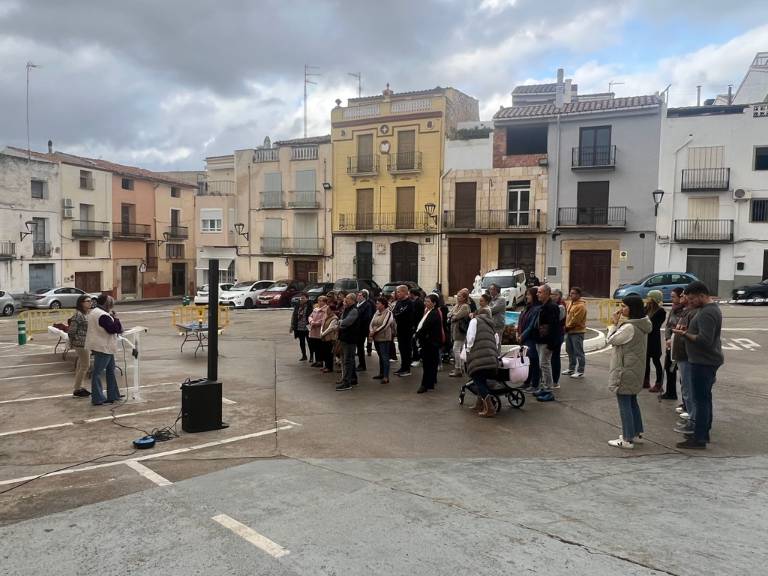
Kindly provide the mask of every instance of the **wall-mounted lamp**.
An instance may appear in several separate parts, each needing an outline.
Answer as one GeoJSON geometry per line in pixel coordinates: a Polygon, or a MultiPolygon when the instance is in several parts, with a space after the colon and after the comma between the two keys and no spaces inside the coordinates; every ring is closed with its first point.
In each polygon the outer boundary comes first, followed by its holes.
{"type": "Polygon", "coordinates": [[[658,208],[662,201],[665,192],[661,189],[657,189],[652,192],[653,201],[655,206],[655,216],[659,215],[658,214],[658,208]]]}
{"type": "Polygon", "coordinates": [[[436,205],[433,203],[426,203],[424,206],[425,212],[428,218],[433,222],[436,227],[438,218],[436,214],[435,215],[436,205]]]}
{"type": "Polygon", "coordinates": [[[323,189],[327,192],[331,190],[332,189],[332,185],[328,182],[323,182],[322,185],[323,189]]]}
{"type": "Polygon", "coordinates": [[[249,240],[249,234],[248,232],[244,232],[244,227],[246,226],[242,223],[234,223],[234,228],[236,232],[239,236],[243,236],[246,240],[249,240]]]}
{"type": "Polygon", "coordinates": [[[165,243],[169,241],[171,236],[169,232],[164,232],[163,234],[163,238],[161,241],[159,238],[156,242],[158,247],[165,243]]]}
{"type": "Polygon", "coordinates": [[[27,231],[25,232],[20,232],[20,242],[24,240],[24,238],[35,232],[37,228],[37,223],[33,221],[26,221],[25,224],[27,231]]]}

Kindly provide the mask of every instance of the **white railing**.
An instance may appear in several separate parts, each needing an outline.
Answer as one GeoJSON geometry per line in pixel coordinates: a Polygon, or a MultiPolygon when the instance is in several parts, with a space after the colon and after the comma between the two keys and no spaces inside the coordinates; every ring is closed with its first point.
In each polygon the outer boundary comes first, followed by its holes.
{"type": "Polygon", "coordinates": [[[416,112],[430,110],[432,107],[432,99],[417,99],[415,100],[408,100],[396,101],[391,104],[391,112],[416,112]]]}
{"type": "Polygon", "coordinates": [[[254,162],[267,162],[278,161],[279,159],[278,155],[279,149],[275,148],[273,149],[256,149],[254,152],[254,162]]]}
{"type": "Polygon", "coordinates": [[[757,118],[758,117],[768,117],[768,104],[754,104],[753,107],[753,117],[757,118]]]}
{"type": "Polygon", "coordinates": [[[291,160],[316,160],[318,157],[318,146],[301,146],[299,147],[293,147],[291,150],[291,160]]]}
{"type": "Polygon", "coordinates": [[[357,106],[349,107],[343,110],[343,119],[355,119],[376,116],[380,114],[380,104],[371,104],[369,105],[357,106]]]}

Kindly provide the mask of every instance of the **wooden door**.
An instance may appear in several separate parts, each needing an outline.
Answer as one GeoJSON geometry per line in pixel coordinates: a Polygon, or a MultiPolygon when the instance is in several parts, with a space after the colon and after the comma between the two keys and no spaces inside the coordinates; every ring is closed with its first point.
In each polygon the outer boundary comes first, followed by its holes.
{"type": "Polygon", "coordinates": [[[520,269],[526,272],[531,271],[535,271],[536,251],[536,238],[503,238],[499,240],[499,248],[498,269],[520,269]]]}
{"type": "Polygon", "coordinates": [[[75,287],[87,292],[101,292],[101,272],[75,272],[75,287]]]}
{"type": "Polygon", "coordinates": [[[173,263],[171,273],[171,294],[174,296],[184,295],[186,287],[186,270],[187,266],[186,263],[173,263]]]}
{"type": "Polygon", "coordinates": [[[372,274],[373,266],[372,242],[368,241],[360,241],[356,243],[355,269],[357,278],[368,279],[372,279],[373,273],[372,274]]]}
{"type": "Polygon", "coordinates": [[[121,266],[121,295],[129,294],[133,295],[137,294],[137,266],[121,266]]]}
{"type": "Polygon", "coordinates": [[[294,263],[294,280],[308,284],[316,281],[317,277],[317,271],[318,265],[317,261],[296,260],[294,263]]]}
{"type": "Polygon", "coordinates": [[[396,242],[391,244],[391,264],[390,281],[412,281],[418,283],[418,244],[406,241],[396,242]]]}
{"type": "Polygon", "coordinates": [[[710,294],[715,295],[718,293],[719,280],[719,271],[720,249],[709,249],[687,248],[687,262],[686,271],[692,273],[708,287],[710,294]]]}
{"type": "Polygon", "coordinates": [[[455,189],[455,200],[454,204],[455,212],[455,228],[475,228],[476,224],[476,198],[477,182],[457,182],[455,189]]]}
{"type": "Polygon", "coordinates": [[[371,230],[373,227],[373,188],[357,189],[356,220],[356,224],[355,228],[358,230],[371,230]]]}
{"type": "Polygon", "coordinates": [[[472,290],[475,277],[480,273],[481,261],[481,238],[449,238],[448,253],[448,272],[449,288],[450,294],[456,294],[460,289],[465,288],[472,290]]]}
{"type": "Polygon", "coordinates": [[[570,254],[569,287],[577,286],[581,288],[584,297],[610,298],[611,250],[572,250],[570,254]]]}
{"type": "Polygon", "coordinates": [[[396,215],[395,224],[397,229],[415,229],[414,211],[415,203],[415,187],[410,186],[408,187],[398,187],[396,190],[396,215]]]}

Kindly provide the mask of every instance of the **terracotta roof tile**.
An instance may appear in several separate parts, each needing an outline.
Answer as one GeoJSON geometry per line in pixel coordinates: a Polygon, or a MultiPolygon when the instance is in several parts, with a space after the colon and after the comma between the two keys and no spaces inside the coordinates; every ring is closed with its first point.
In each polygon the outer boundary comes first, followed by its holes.
{"type": "Polygon", "coordinates": [[[280,146],[316,145],[330,143],[331,141],[331,134],[321,136],[293,139],[277,141],[273,144],[280,146]]]}
{"type": "MultiPolygon", "coordinates": [[[[652,95],[596,100],[579,101],[564,104],[559,111],[561,115],[639,108],[657,107],[661,105],[662,101],[658,96],[652,95]]],[[[555,116],[558,110],[553,103],[539,105],[517,106],[503,108],[494,115],[494,119],[531,118],[555,116]]]]}

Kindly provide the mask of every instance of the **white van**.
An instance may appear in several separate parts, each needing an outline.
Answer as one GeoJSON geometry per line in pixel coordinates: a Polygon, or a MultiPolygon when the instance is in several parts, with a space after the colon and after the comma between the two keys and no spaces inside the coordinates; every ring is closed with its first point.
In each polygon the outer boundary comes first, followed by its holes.
{"type": "Polygon", "coordinates": [[[477,304],[482,293],[488,292],[491,284],[495,284],[499,286],[502,296],[507,300],[507,308],[512,308],[516,305],[525,303],[526,283],[526,275],[524,271],[519,269],[501,269],[487,272],[475,285],[470,296],[477,304]]]}

